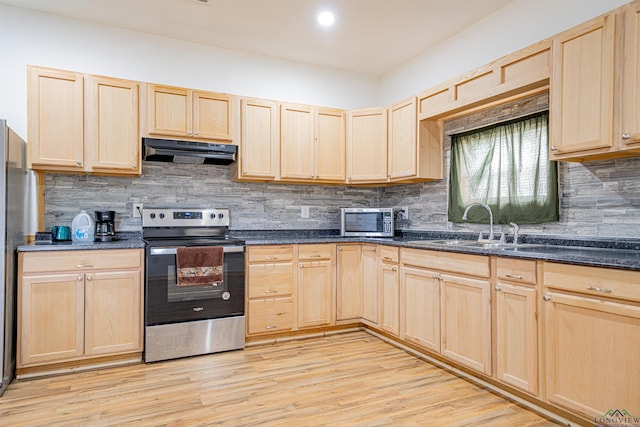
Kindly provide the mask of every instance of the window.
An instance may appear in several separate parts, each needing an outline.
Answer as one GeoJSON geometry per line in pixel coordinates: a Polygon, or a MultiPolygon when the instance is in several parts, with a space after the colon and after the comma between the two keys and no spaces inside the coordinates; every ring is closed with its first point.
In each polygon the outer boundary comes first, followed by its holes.
{"type": "MultiPolygon", "coordinates": [[[[452,136],[448,216],[450,222],[461,222],[465,207],[474,202],[484,202],[492,208],[495,223],[507,224],[511,222],[530,224],[559,221],[559,207],[556,163],[548,160],[548,111],[523,118],[485,128],[452,136]]],[[[469,221],[473,222],[488,223],[488,214],[485,209],[475,208],[468,212],[469,221]]]]}

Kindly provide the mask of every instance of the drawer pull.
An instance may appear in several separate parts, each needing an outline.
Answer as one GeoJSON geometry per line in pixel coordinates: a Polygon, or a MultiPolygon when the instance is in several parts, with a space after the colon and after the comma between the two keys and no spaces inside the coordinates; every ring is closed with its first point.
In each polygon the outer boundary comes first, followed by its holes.
{"type": "Polygon", "coordinates": [[[386,256],[385,257],[384,255],[383,260],[388,261],[393,261],[393,258],[386,256]]]}
{"type": "Polygon", "coordinates": [[[603,288],[592,286],[588,286],[587,289],[592,291],[604,293],[611,293],[612,291],[611,289],[603,288]]]}
{"type": "Polygon", "coordinates": [[[269,294],[278,293],[278,290],[267,290],[266,289],[265,294],[269,294]]]}
{"type": "Polygon", "coordinates": [[[276,260],[279,258],[276,256],[268,256],[264,259],[269,260],[276,260]]]}
{"type": "Polygon", "coordinates": [[[322,256],[319,254],[314,254],[309,256],[312,258],[319,258],[322,256]]]}
{"type": "Polygon", "coordinates": [[[523,276],[519,275],[507,274],[505,274],[505,277],[521,280],[523,279],[523,276]]]}
{"type": "Polygon", "coordinates": [[[77,267],[75,268],[90,268],[94,267],[93,265],[89,264],[79,264],[75,266],[77,267]]]}
{"type": "Polygon", "coordinates": [[[269,325],[264,327],[268,330],[275,329],[279,326],[275,325],[269,325]]]}

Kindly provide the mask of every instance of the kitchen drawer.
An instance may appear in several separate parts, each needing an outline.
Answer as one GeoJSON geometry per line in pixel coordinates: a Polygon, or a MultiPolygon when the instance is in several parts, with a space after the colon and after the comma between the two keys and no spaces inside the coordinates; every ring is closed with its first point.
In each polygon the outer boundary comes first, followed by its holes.
{"type": "Polygon", "coordinates": [[[393,263],[399,263],[399,247],[381,246],[380,249],[380,258],[382,262],[393,263]]]}
{"type": "Polygon", "coordinates": [[[248,304],[248,333],[253,334],[266,333],[293,329],[293,301],[292,297],[286,297],[284,298],[271,298],[250,300],[248,304]]]}
{"type": "Polygon", "coordinates": [[[488,278],[490,274],[489,256],[464,254],[449,252],[443,252],[415,249],[402,248],[401,257],[402,263],[406,265],[452,272],[488,278]]]}
{"type": "Polygon", "coordinates": [[[293,260],[293,246],[289,245],[283,246],[248,246],[248,263],[261,262],[272,262],[289,261],[293,260]]]}
{"type": "Polygon", "coordinates": [[[496,272],[498,279],[508,280],[516,282],[535,284],[536,282],[536,261],[530,260],[525,260],[510,258],[502,258],[498,257],[496,261],[496,272]]]}
{"type": "Polygon", "coordinates": [[[638,301],[640,301],[640,272],[607,268],[591,267],[544,262],[544,287],[577,292],[585,294],[638,301]]]}
{"type": "Polygon", "coordinates": [[[140,269],[143,265],[143,253],[142,249],[119,249],[115,250],[82,250],[27,252],[20,253],[22,260],[22,274],[39,273],[47,273],[67,271],[73,271],[122,269],[140,269]]]}
{"type": "Polygon", "coordinates": [[[308,260],[331,259],[335,249],[334,245],[328,244],[305,244],[301,245],[298,245],[298,260],[308,260]]]}
{"type": "Polygon", "coordinates": [[[248,267],[248,290],[249,298],[264,297],[268,296],[291,295],[293,291],[294,279],[294,271],[292,262],[282,262],[284,263],[250,264],[248,267]]]}

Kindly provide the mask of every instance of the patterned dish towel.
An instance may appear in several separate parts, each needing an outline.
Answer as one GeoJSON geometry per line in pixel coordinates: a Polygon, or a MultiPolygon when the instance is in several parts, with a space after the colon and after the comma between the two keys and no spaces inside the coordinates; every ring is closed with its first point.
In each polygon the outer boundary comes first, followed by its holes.
{"type": "Polygon", "coordinates": [[[224,255],[223,248],[219,246],[208,246],[204,247],[181,247],[177,248],[176,258],[177,268],[177,286],[218,286],[222,284],[223,280],[223,259],[224,255]]]}

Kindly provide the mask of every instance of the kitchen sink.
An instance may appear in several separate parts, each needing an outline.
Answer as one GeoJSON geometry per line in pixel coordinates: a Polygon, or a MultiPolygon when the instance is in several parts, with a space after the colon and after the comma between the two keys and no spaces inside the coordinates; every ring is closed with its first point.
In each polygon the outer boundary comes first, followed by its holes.
{"type": "Polygon", "coordinates": [[[450,239],[445,239],[441,240],[423,240],[409,241],[405,243],[423,246],[441,246],[456,247],[454,246],[471,247],[493,249],[515,250],[528,248],[530,250],[544,246],[545,245],[533,244],[522,244],[504,243],[497,241],[482,241],[472,240],[450,239]]]}

